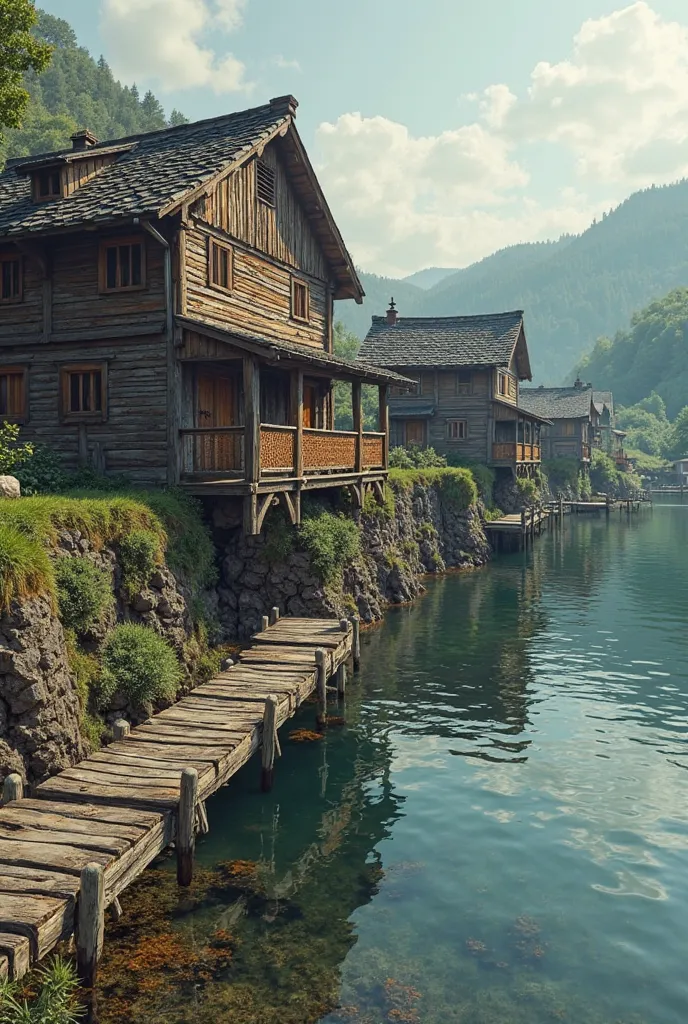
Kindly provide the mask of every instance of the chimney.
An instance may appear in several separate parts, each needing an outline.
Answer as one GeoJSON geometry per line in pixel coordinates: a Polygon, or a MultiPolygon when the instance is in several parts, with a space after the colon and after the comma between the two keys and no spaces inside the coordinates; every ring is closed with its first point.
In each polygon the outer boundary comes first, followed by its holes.
{"type": "Polygon", "coordinates": [[[89,129],[84,129],[74,133],[71,137],[73,151],[84,151],[98,144],[98,139],[89,129]]]}
{"type": "Polygon", "coordinates": [[[586,388],[588,389],[592,389],[593,386],[591,382],[587,382],[586,384],[586,388]]]}
{"type": "Polygon", "coordinates": [[[395,302],[392,296],[390,300],[390,306],[386,312],[387,324],[390,325],[396,325],[398,315],[395,302]]]}
{"type": "Polygon", "coordinates": [[[269,107],[278,114],[288,113],[292,118],[296,118],[296,112],[299,105],[294,96],[288,95],[272,98],[269,102],[269,107]]]}
{"type": "Polygon", "coordinates": [[[573,387],[580,390],[583,389],[583,383],[579,377],[577,377],[574,383],[573,387]]]}

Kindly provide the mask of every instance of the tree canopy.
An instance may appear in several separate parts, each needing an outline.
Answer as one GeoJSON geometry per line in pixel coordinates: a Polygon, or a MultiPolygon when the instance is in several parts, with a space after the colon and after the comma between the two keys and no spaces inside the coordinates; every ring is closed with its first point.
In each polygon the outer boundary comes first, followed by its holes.
{"type": "Polygon", "coordinates": [[[22,117],[29,102],[29,94],[24,83],[24,77],[29,72],[40,73],[48,66],[52,50],[49,41],[37,39],[31,32],[37,20],[37,14],[32,0],[0,0],[0,142],[3,137],[3,129],[8,128],[16,129],[21,125],[22,117]]]}

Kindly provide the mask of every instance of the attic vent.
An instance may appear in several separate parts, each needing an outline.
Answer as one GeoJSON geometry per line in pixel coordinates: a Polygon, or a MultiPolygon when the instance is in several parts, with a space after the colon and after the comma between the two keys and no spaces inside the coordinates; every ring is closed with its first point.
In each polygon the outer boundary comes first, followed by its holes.
{"type": "Polygon", "coordinates": [[[257,161],[256,176],[256,193],[259,200],[273,207],[276,205],[276,171],[270,166],[261,160],[257,161]]]}

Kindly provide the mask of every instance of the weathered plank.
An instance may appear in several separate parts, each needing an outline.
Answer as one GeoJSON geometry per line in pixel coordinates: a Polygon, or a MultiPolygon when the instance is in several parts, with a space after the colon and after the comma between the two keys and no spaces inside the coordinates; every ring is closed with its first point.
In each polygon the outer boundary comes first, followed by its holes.
{"type": "Polygon", "coordinates": [[[32,893],[53,896],[62,896],[66,898],[75,895],[78,890],[79,881],[77,876],[51,870],[6,863],[2,865],[0,872],[0,893],[7,892],[32,893]]]}
{"type": "Polygon", "coordinates": [[[0,902],[0,933],[4,932],[26,936],[29,940],[32,959],[39,959],[54,946],[56,942],[71,931],[73,922],[74,900],[46,896],[4,893],[0,902]]]}
{"type": "Polygon", "coordinates": [[[7,970],[10,980],[17,980],[22,977],[31,969],[31,949],[29,939],[22,935],[0,932],[0,956],[7,961],[7,970]]]}

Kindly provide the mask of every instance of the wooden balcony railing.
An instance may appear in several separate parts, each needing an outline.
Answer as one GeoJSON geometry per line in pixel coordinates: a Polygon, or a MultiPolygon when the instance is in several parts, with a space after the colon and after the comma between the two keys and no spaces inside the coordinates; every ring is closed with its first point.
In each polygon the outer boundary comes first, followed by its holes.
{"type": "MultiPolygon", "coordinates": [[[[181,429],[180,433],[182,444],[182,472],[187,475],[225,473],[241,480],[244,474],[244,426],[181,429]]],[[[351,431],[338,431],[304,428],[302,434],[302,471],[310,475],[334,470],[352,472],[357,471],[357,453],[358,433],[351,431]]],[[[297,427],[284,425],[260,424],[260,473],[296,475],[297,427]]],[[[362,435],[361,456],[361,469],[366,471],[384,468],[385,433],[367,432],[362,435]]]]}
{"type": "Polygon", "coordinates": [[[492,457],[493,461],[532,462],[539,462],[541,459],[541,450],[540,445],[511,442],[499,442],[492,445],[492,457]]]}

